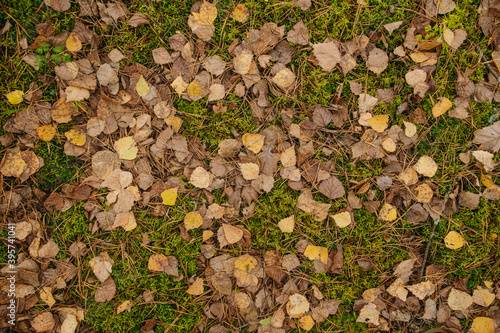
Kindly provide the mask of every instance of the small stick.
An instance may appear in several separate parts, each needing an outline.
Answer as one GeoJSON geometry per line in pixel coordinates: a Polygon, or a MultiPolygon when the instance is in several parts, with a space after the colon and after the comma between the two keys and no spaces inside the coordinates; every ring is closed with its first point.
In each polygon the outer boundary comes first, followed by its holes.
{"type": "MultiPolygon", "coordinates": [[[[418,279],[419,283],[422,279],[425,271],[427,261],[432,243],[435,233],[435,231],[440,221],[440,216],[438,216],[433,222],[433,224],[431,230],[431,234],[427,243],[421,268],[418,275],[418,279]]],[[[450,189],[450,191],[445,195],[444,206],[446,209],[446,204],[447,202],[452,189],[450,189]]],[[[453,189],[453,184],[452,187],[453,189]]]]}
{"type": "Polygon", "coordinates": [[[486,58],[481,48],[477,45],[475,46],[476,52],[478,52],[480,55],[482,60],[487,68],[497,80],[497,82],[499,82],[500,84],[500,75],[494,70],[489,62],[486,58]]]}

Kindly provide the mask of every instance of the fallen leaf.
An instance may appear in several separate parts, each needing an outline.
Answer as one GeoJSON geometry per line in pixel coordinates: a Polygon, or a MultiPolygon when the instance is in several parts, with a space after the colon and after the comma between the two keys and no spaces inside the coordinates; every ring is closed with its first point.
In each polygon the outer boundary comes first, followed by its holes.
{"type": "Polygon", "coordinates": [[[78,129],[73,129],[66,132],[65,131],[65,135],[68,140],[68,142],[74,145],[79,146],[83,146],[86,142],[86,136],[84,132],[82,130],[78,129]]]}
{"type": "Polygon", "coordinates": [[[405,136],[411,138],[416,134],[417,130],[417,129],[416,125],[410,122],[403,121],[403,122],[405,126],[405,136]]]}
{"type": "Polygon", "coordinates": [[[211,3],[204,1],[201,6],[199,10],[199,13],[192,13],[199,25],[211,25],[217,17],[217,8],[211,3]]]}
{"type": "Polygon", "coordinates": [[[214,234],[215,233],[210,230],[204,230],[202,236],[202,241],[205,242],[211,238],[214,234]]]}
{"type": "Polygon", "coordinates": [[[453,104],[448,98],[444,97],[442,97],[439,102],[434,105],[432,109],[432,113],[435,118],[436,118],[447,112],[453,105],[453,104]]]}
{"type": "Polygon", "coordinates": [[[420,174],[427,177],[432,177],[436,174],[438,167],[438,166],[435,162],[432,157],[426,155],[421,157],[420,157],[418,161],[414,166],[413,164],[413,169],[419,173],[420,174]]]}
{"type": "Polygon", "coordinates": [[[372,303],[368,303],[360,310],[360,314],[356,320],[356,322],[363,323],[367,323],[372,324],[377,326],[380,324],[379,319],[380,312],[377,310],[377,306],[376,305],[372,303]]]}
{"type": "Polygon", "coordinates": [[[326,204],[319,202],[313,200],[312,195],[310,191],[303,191],[297,200],[297,207],[305,212],[310,214],[314,216],[317,221],[322,221],[326,219],[328,211],[332,204],[326,204]]]}
{"type": "Polygon", "coordinates": [[[475,136],[473,143],[480,144],[479,149],[488,151],[496,153],[500,150],[500,121],[497,121],[490,126],[479,129],[474,132],[475,136]]]}
{"type": "Polygon", "coordinates": [[[177,198],[177,192],[178,192],[177,188],[173,188],[165,190],[161,194],[162,200],[164,205],[170,206],[174,206],[177,198]]]}
{"type": "Polygon", "coordinates": [[[176,93],[177,93],[180,97],[182,93],[184,93],[189,85],[189,84],[184,81],[181,75],[179,75],[171,84],[172,87],[176,93]]]}
{"type": "Polygon", "coordinates": [[[386,115],[379,115],[371,118],[367,121],[371,128],[372,128],[379,133],[382,133],[388,126],[389,117],[386,115]]]}
{"type": "Polygon", "coordinates": [[[66,48],[71,52],[77,52],[81,50],[82,48],[82,43],[76,33],[72,32],[72,34],[71,32],[66,40],[66,48]]]}
{"type": "Polygon", "coordinates": [[[41,300],[51,307],[56,303],[56,302],[52,294],[52,287],[48,286],[43,286],[39,293],[40,297],[41,300]]]}
{"type": "Polygon", "coordinates": [[[196,278],[192,285],[190,286],[189,287],[186,292],[187,293],[194,296],[201,295],[204,293],[204,280],[201,278],[196,278]]]}
{"type": "Polygon", "coordinates": [[[138,149],[136,146],[136,142],[134,138],[135,137],[130,136],[128,137],[124,137],[114,142],[114,148],[118,154],[118,158],[125,160],[133,160],[137,157],[138,149]]]}
{"type": "Polygon", "coordinates": [[[98,287],[95,293],[95,301],[98,303],[102,303],[107,302],[113,299],[115,295],[116,291],[116,286],[112,278],[110,276],[107,280],[98,287]]]}
{"type": "Polygon", "coordinates": [[[287,38],[288,41],[299,45],[308,45],[309,43],[309,32],[306,26],[302,20],[301,20],[293,26],[292,30],[288,31],[287,38]]]}
{"type": "Polygon", "coordinates": [[[110,258],[108,252],[101,252],[99,255],[93,258],[89,261],[89,265],[92,270],[98,279],[103,283],[111,276],[112,271],[112,267],[114,264],[114,260],[110,258]]]}
{"type": "Polygon", "coordinates": [[[10,103],[14,105],[20,104],[23,100],[24,92],[20,90],[14,90],[16,91],[9,92],[6,96],[9,102],[10,103]]]}
{"type": "Polygon", "coordinates": [[[471,327],[469,331],[471,333],[494,333],[495,329],[495,320],[491,318],[485,317],[475,317],[473,321],[471,327]]]}
{"type": "Polygon", "coordinates": [[[0,165],[0,172],[6,177],[20,177],[23,173],[27,166],[27,164],[22,157],[20,153],[14,154],[8,151],[4,156],[0,165]]]}
{"type": "Polygon", "coordinates": [[[389,58],[386,52],[376,47],[369,52],[367,63],[367,68],[376,74],[379,75],[387,68],[389,58]]]}
{"type": "Polygon", "coordinates": [[[305,250],[304,252],[304,256],[311,260],[318,260],[318,259],[325,265],[327,264],[328,260],[328,249],[324,247],[311,245],[308,245],[305,250]]]}
{"type": "Polygon", "coordinates": [[[425,183],[418,185],[414,190],[415,195],[415,199],[417,202],[424,203],[430,203],[432,199],[434,192],[431,188],[427,183],[425,183]]]}
{"type": "Polygon", "coordinates": [[[202,167],[197,167],[193,172],[191,175],[190,179],[190,183],[196,187],[201,188],[208,188],[211,184],[213,180],[213,175],[202,167]]]}
{"type": "Polygon", "coordinates": [[[244,4],[238,4],[233,10],[230,17],[241,23],[245,23],[248,19],[250,11],[249,10],[244,4]]]}
{"type": "Polygon", "coordinates": [[[463,311],[465,312],[472,304],[473,303],[472,298],[468,293],[452,288],[450,293],[448,297],[448,304],[451,309],[451,310],[458,311],[463,311]]]}
{"type": "Polygon", "coordinates": [[[306,331],[310,331],[314,326],[315,322],[314,321],[310,315],[308,315],[301,317],[299,320],[299,326],[306,331]]]}
{"type": "Polygon", "coordinates": [[[234,268],[243,271],[247,273],[250,273],[253,269],[257,267],[258,262],[255,258],[247,254],[246,254],[237,258],[234,263],[234,268]]]}
{"type": "Polygon", "coordinates": [[[241,170],[243,178],[246,180],[251,180],[258,179],[259,177],[259,166],[255,163],[238,163],[239,166],[241,170]]]}
{"type": "Polygon", "coordinates": [[[239,242],[242,238],[244,233],[242,229],[239,228],[229,224],[222,224],[222,227],[223,233],[226,239],[228,244],[233,244],[239,242]]]}
{"type": "Polygon", "coordinates": [[[313,44],[313,53],[318,61],[320,65],[325,72],[331,72],[336,66],[340,62],[341,56],[338,47],[334,42],[330,42],[323,43],[313,44]]]}
{"type": "Polygon", "coordinates": [[[190,212],[185,215],[184,221],[184,225],[187,231],[198,228],[199,227],[203,224],[203,219],[201,215],[197,212],[190,212]]]}
{"type": "Polygon", "coordinates": [[[287,312],[291,318],[299,318],[309,311],[310,305],[308,301],[305,296],[304,296],[300,294],[296,293],[291,295],[290,296],[286,305],[287,312]]]}
{"type": "Polygon", "coordinates": [[[293,215],[279,221],[278,224],[278,226],[283,233],[291,233],[294,231],[295,219],[294,215],[293,215]]]}
{"type": "Polygon", "coordinates": [[[495,294],[490,291],[489,289],[480,286],[474,290],[472,298],[473,302],[481,306],[485,307],[489,307],[495,300],[495,294]]]}
{"type": "Polygon", "coordinates": [[[265,136],[260,134],[253,134],[247,133],[242,136],[243,145],[248,149],[254,153],[257,154],[262,148],[264,144],[265,136]]]}
{"type": "Polygon", "coordinates": [[[281,88],[286,89],[290,87],[294,82],[296,77],[294,73],[289,69],[287,68],[283,68],[272,78],[272,82],[279,86],[281,88]]]}
{"type": "Polygon", "coordinates": [[[132,302],[128,300],[123,302],[116,308],[116,314],[119,314],[125,311],[130,312],[132,306],[132,302]]]}
{"type": "Polygon", "coordinates": [[[462,235],[455,231],[450,231],[444,239],[445,245],[447,248],[452,249],[458,249],[464,246],[465,244],[465,240],[462,235]]]}
{"type": "Polygon", "coordinates": [[[30,322],[33,329],[37,332],[45,332],[53,330],[56,322],[55,321],[52,314],[51,313],[47,311],[40,314],[34,317],[30,322]]]}
{"type": "Polygon", "coordinates": [[[46,125],[38,127],[36,131],[39,138],[43,140],[44,141],[51,141],[55,136],[57,132],[57,125],[53,124],[49,124],[51,125],[46,125]]]}
{"type": "Polygon", "coordinates": [[[151,90],[150,89],[149,85],[142,75],[139,78],[139,79],[136,84],[135,89],[139,96],[143,97],[149,94],[151,90]]]}
{"type": "Polygon", "coordinates": [[[336,224],[339,228],[344,228],[348,226],[352,223],[351,214],[347,211],[342,212],[338,213],[332,216],[336,224]]]}
{"type": "Polygon", "coordinates": [[[406,290],[407,289],[411,292],[418,298],[421,300],[423,300],[427,297],[432,295],[435,291],[436,290],[436,286],[430,281],[426,281],[410,286],[406,286],[406,290]]]}
{"type": "Polygon", "coordinates": [[[152,271],[159,272],[163,272],[173,276],[178,277],[178,262],[176,258],[172,256],[166,256],[162,254],[156,254],[149,257],[148,263],[148,269],[152,271]]]}
{"type": "Polygon", "coordinates": [[[389,221],[387,222],[393,221],[397,219],[397,208],[388,203],[385,203],[379,212],[378,219],[384,221],[389,221]]]}
{"type": "Polygon", "coordinates": [[[493,161],[494,156],[495,155],[489,152],[485,151],[478,150],[480,151],[473,151],[472,154],[482,165],[483,166],[485,171],[487,172],[491,172],[492,171],[498,166],[498,162],[493,161]]]}
{"type": "Polygon", "coordinates": [[[59,12],[63,12],[69,9],[71,5],[69,1],[67,0],[44,0],[45,5],[49,6],[50,7],[54,10],[59,12]]]}

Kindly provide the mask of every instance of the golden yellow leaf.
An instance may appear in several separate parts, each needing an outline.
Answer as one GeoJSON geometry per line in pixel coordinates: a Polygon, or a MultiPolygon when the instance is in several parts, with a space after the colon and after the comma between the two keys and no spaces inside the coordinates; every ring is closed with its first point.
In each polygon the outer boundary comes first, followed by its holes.
{"type": "Polygon", "coordinates": [[[132,302],[127,300],[128,301],[125,301],[118,306],[116,310],[116,314],[119,314],[125,311],[131,312],[130,311],[132,306],[132,302]]]}
{"type": "Polygon", "coordinates": [[[239,22],[243,23],[247,21],[249,16],[249,9],[243,4],[238,4],[233,10],[231,14],[231,18],[232,18],[239,22]]]}
{"type": "Polygon", "coordinates": [[[217,16],[217,8],[211,3],[204,1],[201,6],[199,12],[200,13],[192,13],[196,20],[198,24],[203,25],[210,25],[213,23],[217,16]]]}
{"type": "Polygon", "coordinates": [[[429,203],[431,200],[433,196],[433,191],[429,185],[425,183],[418,185],[414,190],[415,195],[415,199],[417,202],[424,203],[429,203]]]}
{"type": "Polygon", "coordinates": [[[238,163],[241,170],[242,175],[245,180],[254,180],[259,178],[259,166],[255,163],[238,163]]]}
{"type": "Polygon", "coordinates": [[[282,232],[291,233],[294,231],[295,219],[296,218],[292,215],[279,221],[278,224],[278,226],[282,232]]]}
{"type": "Polygon", "coordinates": [[[189,287],[186,292],[187,293],[191,295],[199,295],[203,294],[204,290],[204,282],[202,278],[196,278],[192,285],[190,286],[189,287]]]}
{"type": "Polygon", "coordinates": [[[20,90],[14,90],[16,91],[9,92],[6,96],[9,102],[10,103],[14,105],[19,104],[23,101],[24,92],[20,90]]]}
{"type": "Polygon", "coordinates": [[[73,129],[66,132],[65,135],[69,142],[69,143],[73,144],[77,146],[82,146],[85,144],[86,140],[86,135],[82,130],[78,129],[73,129]]]}
{"type": "Polygon", "coordinates": [[[442,97],[440,101],[433,106],[432,111],[433,116],[436,118],[440,116],[450,109],[451,108],[453,104],[448,98],[444,97],[442,97]]]}
{"type": "Polygon", "coordinates": [[[389,116],[385,115],[378,115],[371,118],[367,121],[371,128],[375,130],[376,132],[381,133],[388,127],[389,116]]]}
{"type": "Polygon", "coordinates": [[[352,222],[351,218],[351,214],[349,212],[345,211],[345,212],[338,213],[332,216],[336,224],[339,228],[343,228],[349,226],[352,222]]]}
{"type": "Polygon", "coordinates": [[[324,247],[311,245],[308,245],[305,250],[304,252],[304,256],[311,260],[315,260],[319,259],[322,263],[326,265],[328,261],[328,249],[324,247]]]}
{"type": "Polygon", "coordinates": [[[207,230],[203,231],[202,237],[202,241],[205,242],[209,239],[214,235],[214,234],[215,233],[210,230],[207,230]]]}
{"type": "Polygon", "coordinates": [[[314,321],[310,315],[306,315],[299,319],[299,326],[306,331],[310,331],[314,326],[315,322],[314,321]]]}
{"type": "Polygon", "coordinates": [[[14,154],[8,151],[4,156],[0,165],[0,171],[4,176],[9,177],[20,177],[23,173],[27,165],[27,164],[22,157],[21,153],[14,154]]]}
{"type": "Polygon", "coordinates": [[[426,155],[421,157],[420,157],[418,161],[413,167],[414,170],[418,172],[418,173],[427,177],[432,177],[436,174],[438,167],[438,166],[435,162],[432,157],[426,155]]]}
{"type": "Polygon", "coordinates": [[[66,40],[66,48],[71,52],[77,52],[81,50],[82,48],[82,43],[76,33],[72,32],[68,37],[66,40]]]}
{"type": "Polygon", "coordinates": [[[125,137],[115,141],[114,146],[115,149],[118,154],[120,159],[129,160],[133,160],[137,157],[138,149],[136,146],[136,142],[134,138],[130,136],[131,137],[125,137]]]}
{"type": "Polygon", "coordinates": [[[405,135],[410,138],[414,136],[416,134],[417,130],[417,129],[416,125],[410,122],[404,121],[403,122],[405,126],[405,135]]]}
{"type": "Polygon", "coordinates": [[[53,124],[49,124],[51,125],[46,125],[38,127],[36,131],[39,138],[47,142],[52,140],[57,132],[57,125],[53,124]]]}
{"type": "Polygon", "coordinates": [[[494,333],[495,329],[495,322],[492,318],[484,317],[476,317],[474,319],[469,332],[472,333],[494,333]]]}
{"type": "Polygon", "coordinates": [[[447,248],[452,249],[458,249],[464,246],[465,244],[465,240],[463,236],[457,232],[455,231],[450,231],[444,239],[445,245],[447,248]]]}
{"type": "Polygon", "coordinates": [[[261,150],[264,144],[265,136],[260,134],[253,134],[247,133],[242,136],[243,145],[248,149],[256,154],[261,150]]]}
{"type": "Polygon", "coordinates": [[[186,91],[187,87],[188,87],[188,83],[186,83],[183,79],[181,75],[179,75],[171,84],[171,86],[174,90],[179,96],[186,91]]]}
{"type": "Polygon", "coordinates": [[[237,258],[234,263],[234,268],[245,272],[248,273],[257,266],[258,263],[256,259],[248,254],[246,254],[237,258]]]}
{"type": "Polygon", "coordinates": [[[388,203],[385,203],[379,212],[379,216],[378,218],[383,221],[393,221],[397,219],[397,208],[388,203]]]}
{"type": "Polygon", "coordinates": [[[190,230],[195,229],[199,227],[203,224],[203,219],[201,215],[197,212],[190,212],[188,213],[187,213],[184,219],[184,227],[185,225],[186,230],[190,230]]]}
{"type": "Polygon", "coordinates": [[[172,206],[176,204],[175,203],[177,198],[177,188],[170,188],[172,189],[168,189],[162,192],[161,195],[163,202],[164,205],[172,206]]]}
{"type": "Polygon", "coordinates": [[[142,97],[147,95],[150,93],[150,89],[149,85],[142,75],[141,75],[137,83],[135,88],[138,95],[142,97]]]}

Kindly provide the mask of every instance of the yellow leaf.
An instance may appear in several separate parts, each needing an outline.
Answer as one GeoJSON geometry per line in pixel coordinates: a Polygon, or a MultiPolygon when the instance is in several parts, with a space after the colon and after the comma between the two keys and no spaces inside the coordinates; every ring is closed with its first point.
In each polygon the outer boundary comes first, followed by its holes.
{"type": "Polygon", "coordinates": [[[203,231],[202,237],[202,241],[205,242],[209,239],[214,235],[214,234],[215,233],[210,230],[207,230],[203,231]]]}
{"type": "Polygon", "coordinates": [[[322,263],[326,265],[328,261],[328,252],[327,248],[319,246],[309,245],[308,245],[305,250],[304,252],[304,256],[311,260],[315,260],[319,259],[322,263]]]}
{"type": "Polygon", "coordinates": [[[293,215],[292,216],[285,218],[278,222],[278,226],[282,232],[291,233],[294,231],[295,219],[293,215]]]}
{"type": "Polygon", "coordinates": [[[116,313],[119,314],[125,311],[126,311],[130,312],[132,304],[131,301],[127,301],[129,300],[125,301],[118,306],[116,310],[116,313]]]}
{"type": "Polygon", "coordinates": [[[173,128],[175,132],[178,132],[180,130],[182,123],[182,119],[176,116],[172,115],[171,115],[166,118],[165,119],[165,123],[173,128]]]}
{"type": "Polygon", "coordinates": [[[247,254],[246,254],[239,257],[235,260],[234,265],[235,269],[238,269],[247,273],[248,273],[257,266],[258,262],[255,258],[247,254]]]}
{"type": "Polygon", "coordinates": [[[253,134],[247,133],[243,135],[242,140],[245,147],[256,154],[261,150],[264,144],[265,136],[260,134],[253,134]]]}
{"type": "Polygon", "coordinates": [[[299,319],[299,326],[306,331],[310,331],[314,326],[315,322],[314,321],[310,315],[306,315],[299,319]]]}
{"type": "Polygon", "coordinates": [[[196,278],[193,284],[187,289],[186,293],[190,294],[191,295],[199,295],[203,294],[204,290],[204,286],[203,279],[201,278],[196,278]]]}
{"type": "Polygon", "coordinates": [[[133,160],[137,157],[138,149],[136,146],[136,142],[133,137],[125,137],[118,140],[114,143],[114,147],[119,156],[120,159],[129,160],[133,160]]]}
{"type": "Polygon", "coordinates": [[[484,175],[482,174],[480,178],[481,180],[481,181],[486,188],[488,188],[488,189],[493,187],[493,185],[495,185],[493,181],[492,182],[492,177],[489,175],[484,175]]]}
{"type": "Polygon", "coordinates": [[[425,183],[423,183],[416,187],[414,191],[415,193],[416,199],[414,199],[418,202],[423,203],[429,203],[431,200],[433,196],[433,191],[429,185],[425,183]]]}
{"type": "Polygon", "coordinates": [[[36,131],[39,138],[47,142],[52,140],[57,132],[57,125],[53,124],[49,125],[46,125],[38,127],[36,131]]]}
{"type": "Polygon", "coordinates": [[[200,8],[199,13],[192,13],[196,20],[198,24],[203,25],[210,25],[213,23],[217,16],[217,9],[213,4],[204,1],[200,8]]]}
{"type": "Polygon", "coordinates": [[[72,32],[68,37],[66,40],[66,48],[71,52],[77,52],[81,50],[82,48],[82,43],[79,38],[78,35],[72,32]]]}
{"type": "Polygon", "coordinates": [[[7,152],[2,160],[0,164],[0,171],[4,176],[9,177],[19,177],[24,171],[27,166],[27,164],[22,157],[21,153],[14,154],[7,152]]]}
{"type": "Polygon", "coordinates": [[[443,96],[440,101],[433,106],[432,111],[433,116],[436,118],[440,116],[450,109],[451,108],[453,104],[448,98],[444,97],[443,96]]]}
{"type": "Polygon", "coordinates": [[[85,144],[86,140],[86,134],[81,130],[77,129],[73,129],[66,132],[65,135],[69,142],[69,143],[73,144],[77,146],[82,146],[85,144]]]}
{"type": "Polygon", "coordinates": [[[23,101],[24,92],[20,90],[16,90],[6,94],[6,96],[9,102],[10,103],[14,105],[19,104],[23,101]]]}
{"type": "Polygon", "coordinates": [[[247,21],[249,16],[249,9],[243,4],[238,4],[233,10],[231,14],[231,18],[232,18],[239,22],[243,23],[247,21]]]}
{"type": "Polygon", "coordinates": [[[203,224],[203,219],[201,215],[197,212],[191,212],[187,213],[184,219],[184,223],[186,230],[190,230],[195,229],[199,227],[203,224]]]}
{"type": "Polygon", "coordinates": [[[492,318],[484,317],[476,317],[473,321],[469,332],[472,333],[494,333],[495,329],[495,322],[492,318]]]}
{"type": "Polygon", "coordinates": [[[371,118],[367,121],[368,123],[372,128],[373,129],[379,133],[382,133],[388,126],[389,117],[386,115],[379,115],[371,118]]]}
{"type": "Polygon", "coordinates": [[[343,228],[349,226],[352,222],[351,218],[351,214],[349,212],[345,211],[345,212],[338,213],[332,216],[336,224],[339,228],[343,228]]]}
{"type": "Polygon", "coordinates": [[[417,130],[417,129],[416,125],[410,122],[403,121],[403,122],[405,126],[405,135],[410,138],[414,136],[416,134],[417,130]]]}
{"type": "Polygon", "coordinates": [[[379,219],[383,221],[393,221],[397,219],[397,208],[388,203],[385,203],[381,209],[379,213],[379,219]]]}
{"type": "Polygon", "coordinates": [[[176,204],[175,203],[177,198],[177,188],[170,188],[172,189],[168,189],[162,192],[161,195],[163,202],[164,205],[172,206],[176,204]]]}
{"type": "Polygon", "coordinates": [[[174,90],[179,96],[184,92],[185,92],[188,86],[188,82],[187,84],[183,79],[181,75],[179,75],[171,84],[171,85],[174,90]]]}
{"type": "Polygon", "coordinates": [[[141,75],[137,83],[135,88],[138,95],[142,97],[147,95],[150,93],[150,89],[149,85],[142,75],[141,75]]]}
{"type": "Polygon", "coordinates": [[[420,157],[418,161],[413,167],[414,170],[418,172],[418,173],[427,177],[432,177],[436,174],[438,167],[438,166],[435,162],[432,157],[428,156],[424,156],[420,157]]]}
{"type": "Polygon", "coordinates": [[[450,231],[444,239],[445,245],[447,248],[452,249],[458,249],[464,246],[465,244],[465,240],[463,236],[457,232],[455,231],[450,231]]]}

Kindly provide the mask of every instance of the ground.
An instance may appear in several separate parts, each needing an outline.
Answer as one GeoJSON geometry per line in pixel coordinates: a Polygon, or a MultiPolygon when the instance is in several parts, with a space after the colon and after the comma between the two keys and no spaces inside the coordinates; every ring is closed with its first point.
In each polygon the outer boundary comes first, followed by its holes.
{"type": "MultiPolygon", "coordinates": [[[[143,232],[147,232],[155,244],[162,244],[154,252],[177,257],[182,264],[181,270],[187,276],[199,274],[198,259],[202,232],[194,230],[189,244],[180,237],[178,226],[186,213],[200,206],[190,195],[184,195],[176,206],[169,208],[165,217],[156,217],[144,212],[137,217],[138,227],[131,232],[119,231],[108,233],[105,238],[91,232],[81,204],[63,213],[47,214],[45,222],[62,251],[57,256],[64,258],[71,243],[79,239],[93,245],[94,255],[104,247],[115,261],[112,274],[119,292],[111,302],[95,303],[93,295],[96,288],[83,282],[92,272],[86,263],[94,256],[86,256],[80,278],[72,280],[66,298],[81,304],[87,309],[85,322],[97,330],[113,332],[137,332],[150,317],[160,320],[154,332],[193,332],[203,313],[204,299],[185,294],[185,281],[175,282],[171,276],[151,276],[145,259],[151,254],[151,249],[141,246],[143,232]],[[114,303],[132,299],[138,301],[131,311],[114,315],[114,303]],[[140,297],[147,288],[158,295],[153,303],[141,302],[140,297]]],[[[302,268],[308,279],[318,285],[325,296],[342,301],[339,312],[314,330],[318,332],[366,332],[366,325],[357,323],[352,307],[363,291],[380,285],[397,263],[409,258],[411,248],[424,247],[430,234],[430,224],[409,225],[404,218],[389,223],[379,220],[363,208],[354,211],[356,228],[339,230],[319,222],[294,206],[300,192],[292,190],[285,181],[277,181],[272,192],[260,196],[253,216],[241,222],[253,234],[251,248],[262,254],[267,250],[297,251],[293,245],[301,238],[311,240],[314,244],[331,248],[343,245],[345,258],[344,275],[312,273],[312,266],[302,268]],[[277,226],[277,221],[296,213],[297,233],[283,235],[277,226]],[[371,257],[375,266],[366,273],[356,263],[357,259],[371,257]]],[[[360,6],[354,1],[343,1],[332,4],[321,1],[315,2],[314,9],[305,13],[290,2],[250,0],[244,3],[251,11],[248,23],[242,24],[227,19],[224,9],[235,7],[234,1],[219,1],[219,20],[225,23],[224,28],[218,25],[212,43],[214,53],[222,54],[236,38],[242,38],[251,26],[257,28],[267,21],[290,28],[301,19],[308,25],[312,43],[320,42],[329,37],[344,41],[360,34],[367,35],[389,22],[404,20],[403,27],[409,25],[419,7],[415,1],[368,1],[368,6],[360,6]]],[[[471,290],[486,280],[500,277],[499,242],[491,235],[500,233],[500,202],[482,199],[478,210],[465,209],[440,222],[430,254],[430,262],[448,267],[448,280],[470,277],[467,287],[471,290]],[[467,235],[468,245],[457,251],[447,249],[441,241],[451,229],[467,235]]],[[[294,57],[291,67],[301,76],[299,94],[294,98],[270,95],[271,103],[281,109],[288,107],[302,108],[331,102],[341,84],[343,100],[350,107],[357,101],[346,82],[353,80],[364,83],[368,94],[375,95],[378,88],[403,87],[393,102],[378,108],[376,112],[394,116],[393,123],[403,127],[403,115],[396,115],[397,108],[412,90],[405,82],[405,74],[409,66],[406,62],[392,62],[379,77],[369,73],[364,64],[346,76],[339,72],[325,73],[307,61],[309,50],[294,57]]],[[[58,13],[43,5],[41,0],[4,0],[1,6],[0,23],[10,20],[16,26],[0,38],[0,96],[16,89],[25,91],[38,74],[53,74],[54,63],[48,60],[41,73],[37,73],[21,60],[16,47],[19,35],[27,36],[30,43],[36,35],[35,24],[49,21],[57,32],[72,30],[79,5],[74,1],[69,12],[58,13]]],[[[473,172],[458,159],[459,153],[468,151],[475,130],[492,123],[498,116],[498,104],[473,102],[470,108],[471,117],[465,120],[449,118],[430,118],[426,134],[408,153],[415,162],[422,155],[431,155],[441,167],[434,179],[442,196],[447,193],[458,174],[462,177],[473,172]]],[[[104,52],[117,48],[127,57],[126,64],[135,62],[154,67],[150,51],[165,44],[166,38],[176,31],[190,33],[186,23],[193,0],[183,1],[124,1],[130,11],[146,13],[152,25],[133,28],[124,23],[101,31],[96,27],[95,32],[103,35],[104,52]]],[[[483,81],[488,72],[474,49],[475,44],[481,47],[487,58],[491,58],[488,41],[476,23],[478,1],[463,0],[457,10],[445,16],[428,34],[440,35],[444,27],[466,29],[469,41],[455,52],[444,45],[434,76],[438,90],[427,95],[419,106],[429,115],[438,97],[454,97],[457,71],[474,68],[471,78],[475,83],[483,81]]],[[[248,103],[242,103],[222,114],[214,114],[203,101],[189,102],[179,99],[174,102],[183,120],[182,131],[208,144],[208,149],[214,151],[223,139],[233,138],[232,132],[249,133],[259,128],[252,118],[248,103]]],[[[62,139],[39,143],[34,151],[45,160],[45,166],[27,182],[47,193],[60,190],[62,185],[77,180],[85,164],[64,154],[62,139]]],[[[337,145],[334,160],[342,182],[379,176],[383,167],[381,161],[353,162],[344,146],[337,145]]],[[[2,124],[19,110],[2,98],[0,102],[2,124]]],[[[387,51],[392,51],[405,40],[400,32],[387,37],[387,51]]],[[[57,94],[55,83],[44,91],[44,99],[53,102],[57,94]]],[[[333,201],[332,212],[347,207],[347,198],[333,201]]],[[[472,184],[463,182],[462,190],[479,191],[472,184]]],[[[321,193],[314,193],[315,200],[330,202],[321,193]]],[[[0,263],[7,260],[3,246],[0,250],[0,263]]],[[[324,145],[332,146],[332,138],[325,134],[324,145]]],[[[242,247],[234,246],[232,254],[241,254],[242,247]]],[[[471,323],[469,319],[462,319],[464,328],[471,323]]],[[[60,127],[58,132],[63,133],[71,127],[60,127]]],[[[319,152],[318,159],[331,158],[319,152]]],[[[226,99],[238,101],[231,93],[226,99]]],[[[191,190],[192,186],[184,179],[185,185],[191,190]]],[[[0,145],[0,155],[6,149],[0,145]]]]}

